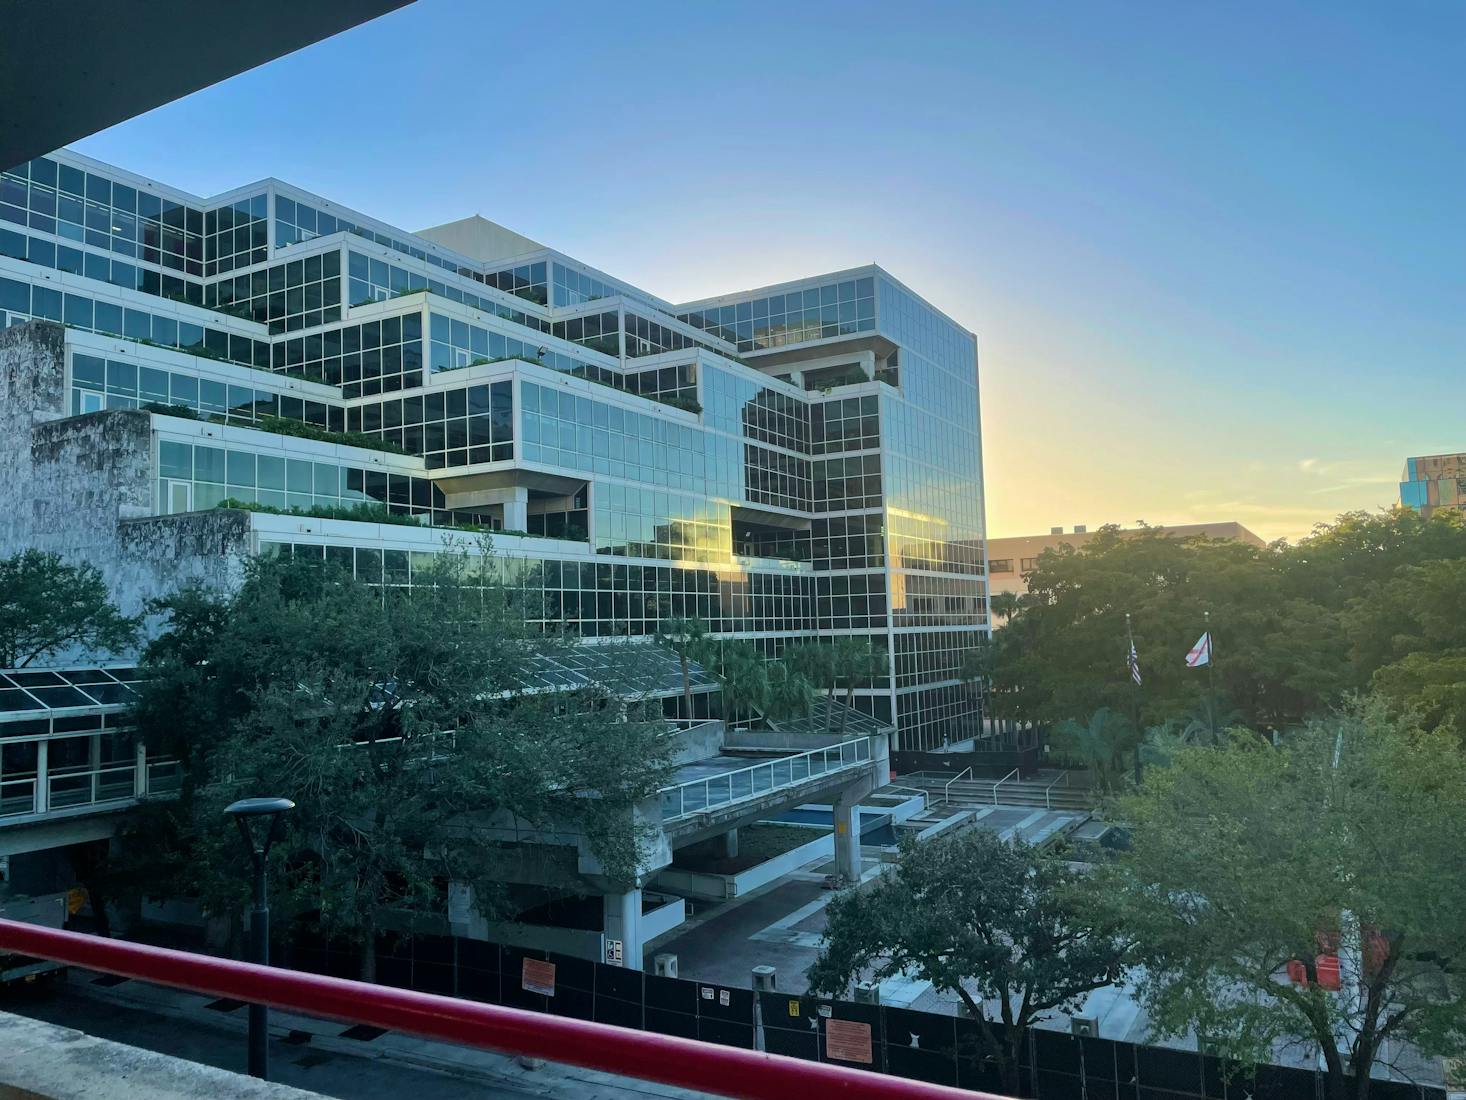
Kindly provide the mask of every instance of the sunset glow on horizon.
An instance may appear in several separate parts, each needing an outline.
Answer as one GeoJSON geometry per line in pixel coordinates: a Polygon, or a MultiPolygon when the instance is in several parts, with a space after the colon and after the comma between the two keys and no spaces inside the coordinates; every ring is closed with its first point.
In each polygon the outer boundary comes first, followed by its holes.
{"type": "Polygon", "coordinates": [[[1466,6],[1441,4],[1040,5],[856,3],[495,7],[426,0],[75,144],[75,150],[207,196],[272,174],[412,230],[478,213],[676,303],[875,262],[978,335],[988,533],[1031,535],[1057,526],[1237,520],[1264,538],[1296,538],[1343,511],[1392,505],[1405,456],[1466,450],[1458,393],[1466,351],[1466,65],[1466,6]]]}

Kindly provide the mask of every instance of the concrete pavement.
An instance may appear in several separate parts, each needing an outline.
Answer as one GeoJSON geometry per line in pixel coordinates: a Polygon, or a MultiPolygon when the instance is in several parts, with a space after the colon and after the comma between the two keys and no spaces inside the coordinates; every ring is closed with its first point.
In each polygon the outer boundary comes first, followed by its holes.
{"type": "MultiPolygon", "coordinates": [[[[352,1029],[341,1023],[272,1010],[271,1017],[271,1080],[343,1100],[488,1100],[525,1100],[548,1096],[578,1100],[704,1100],[705,1094],[550,1062],[528,1069],[514,1057],[372,1029],[352,1029]]],[[[194,993],[109,977],[99,984],[95,973],[73,968],[67,978],[49,986],[7,988],[0,1010],[60,1025],[96,1037],[239,1073],[244,1072],[247,1011],[236,1002],[217,1002],[194,993]]]]}

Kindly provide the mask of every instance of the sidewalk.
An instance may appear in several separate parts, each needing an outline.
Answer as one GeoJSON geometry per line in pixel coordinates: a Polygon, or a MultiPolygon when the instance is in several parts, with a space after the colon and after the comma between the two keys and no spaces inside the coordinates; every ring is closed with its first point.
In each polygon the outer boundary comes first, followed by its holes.
{"type": "MultiPolygon", "coordinates": [[[[702,1100],[707,1094],[552,1062],[526,1067],[517,1057],[276,1010],[270,1013],[271,1059],[282,1060],[290,1053],[320,1052],[322,1064],[334,1056],[383,1061],[427,1070],[499,1088],[516,1096],[550,1096],[584,1100],[702,1100]]],[[[213,1000],[191,992],[72,969],[63,988],[67,994],[237,1034],[242,1059],[247,1031],[247,1008],[242,1002],[213,1000]]],[[[332,1091],[324,1081],[317,1088],[324,1092],[332,1091]]],[[[355,1091],[336,1094],[355,1098],[355,1091]]]]}

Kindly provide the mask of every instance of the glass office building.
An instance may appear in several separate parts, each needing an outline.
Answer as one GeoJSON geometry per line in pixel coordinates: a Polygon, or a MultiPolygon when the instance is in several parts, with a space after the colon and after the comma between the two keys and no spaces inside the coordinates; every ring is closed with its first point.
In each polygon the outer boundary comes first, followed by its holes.
{"type": "MultiPolygon", "coordinates": [[[[858,707],[897,728],[895,748],[926,748],[976,733],[976,696],[957,677],[963,654],[988,631],[976,338],[876,266],[690,303],[672,303],[478,218],[411,234],[274,179],[203,199],[64,150],[0,173],[0,328],[42,318],[67,326],[67,415],[137,407],[153,411],[152,508],[155,516],[203,511],[232,499],[275,513],[378,504],[405,522],[433,528],[501,531],[483,574],[512,583],[529,620],[592,639],[646,635],[666,616],[699,616],[723,636],[753,639],[772,657],[792,640],[847,635],[869,638],[889,655],[887,672],[856,693],[858,707]],[[371,438],[384,449],[328,444],[280,434],[280,419],[371,438]]],[[[305,534],[260,533],[256,553],[333,554],[374,585],[410,584],[424,552],[385,536],[348,545],[315,536],[337,521],[320,517],[305,534]]]]}
{"type": "Polygon", "coordinates": [[[1407,458],[1399,487],[1401,505],[1419,511],[1428,516],[1439,510],[1452,510],[1466,512],[1466,453],[1448,454],[1407,458]]]}

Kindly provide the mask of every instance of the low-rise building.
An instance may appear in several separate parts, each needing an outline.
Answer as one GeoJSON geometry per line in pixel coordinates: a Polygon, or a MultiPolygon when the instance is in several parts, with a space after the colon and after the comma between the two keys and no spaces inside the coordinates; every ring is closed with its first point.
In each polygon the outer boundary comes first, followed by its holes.
{"type": "MultiPolygon", "coordinates": [[[[1062,527],[1054,527],[1048,534],[989,539],[987,543],[989,586],[991,596],[1009,592],[1020,596],[1027,593],[1027,576],[1037,565],[1038,558],[1044,550],[1070,545],[1076,549],[1099,533],[1079,524],[1066,533],[1062,527]]],[[[1120,533],[1137,534],[1145,530],[1157,531],[1181,539],[1201,537],[1213,539],[1232,539],[1260,547],[1266,542],[1235,520],[1209,523],[1169,525],[1145,528],[1139,527],[1120,533]]]]}

